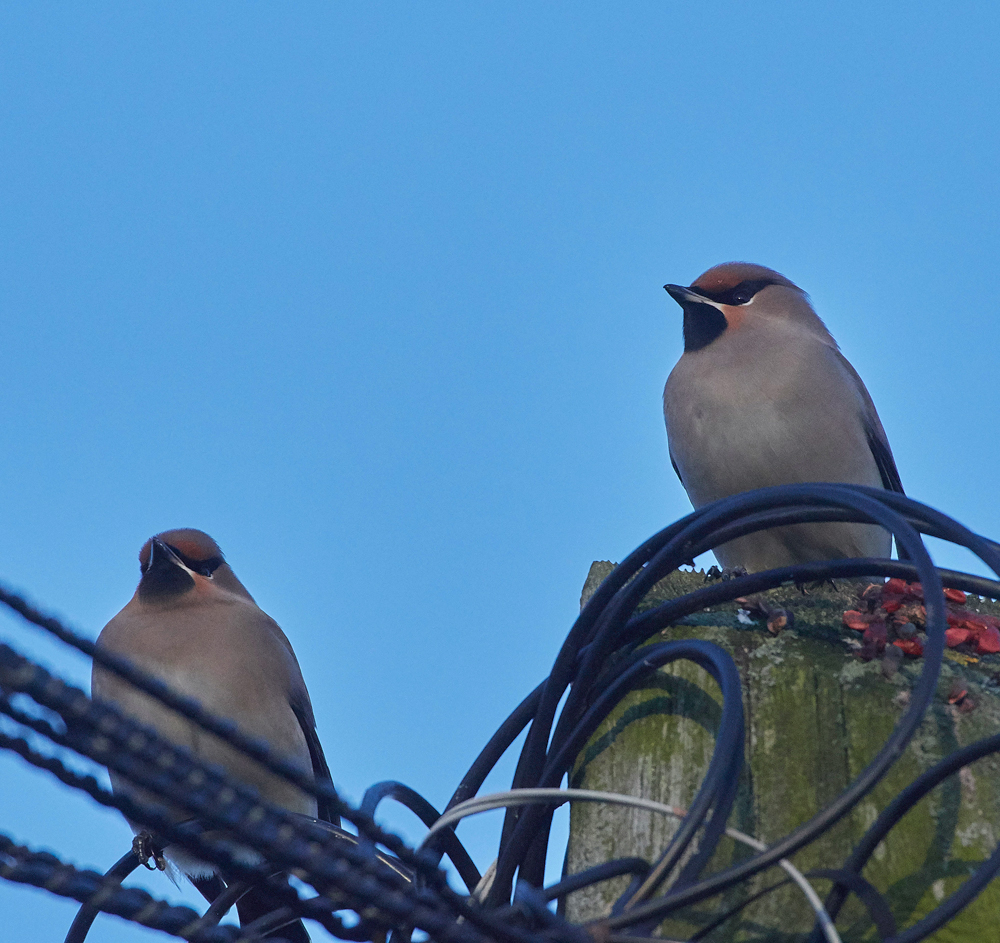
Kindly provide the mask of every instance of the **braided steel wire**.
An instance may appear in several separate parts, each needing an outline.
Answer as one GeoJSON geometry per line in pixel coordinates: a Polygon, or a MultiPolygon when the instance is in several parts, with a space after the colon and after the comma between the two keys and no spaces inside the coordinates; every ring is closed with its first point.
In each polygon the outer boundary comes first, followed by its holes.
{"type": "MultiPolygon", "coordinates": [[[[9,698],[0,702],[0,710],[54,742],[115,770],[136,784],[196,817],[202,827],[220,827],[262,853],[267,864],[250,865],[226,846],[178,823],[166,808],[145,803],[128,794],[113,794],[99,788],[95,782],[69,782],[152,830],[167,843],[177,843],[241,879],[253,882],[266,880],[276,867],[294,871],[317,890],[321,897],[302,900],[292,893],[285,903],[297,913],[321,922],[330,932],[344,939],[367,940],[374,930],[391,928],[403,922],[457,943],[474,943],[483,938],[457,917],[479,918],[455,892],[429,894],[380,863],[373,843],[349,844],[302,817],[260,802],[255,793],[125,717],[109,705],[97,704],[7,647],[0,644],[0,691],[28,695],[40,706],[58,714],[66,726],[64,731],[11,706],[9,698]],[[359,927],[350,927],[332,913],[342,907],[345,897],[365,922],[359,927]],[[333,888],[337,891],[337,901],[327,898],[333,888]]],[[[500,926],[496,931],[500,939],[521,940],[519,932],[500,926]]]]}
{"type": "Polygon", "coordinates": [[[55,895],[86,903],[93,902],[102,910],[151,929],[156,929],[195,943],[232,943],[250,938],[235,927],[206,924],[201,916],[191,908],[171,905],[139,889],[121,887],[119,880],[66,864],[53,854],[34,851],[18,844],[7,835],[0,833],[0,876],[5,880],[41,888],[55,895]]]}
{"type": "MultiPolygon", "coordinates": [[[[512,789],[558,788],[584,744],[623,696],[672,660],[694,661],[715,677],[724,697],[713,759],[680,827],[654,860],[622,859],[567,878],[548,895],[542,890],[552,804],[515,805],[507,810],[495,863],[484,880],[451,828],[432,837],[424,851],[414,851],[371,819],[383,799],[404,803],[431,827],[438,813],[426,799],[399,782],[373,786],[359,811],[222,720],[28,604],[20,596],[0,588],[0,601],[311,794],[335,801],[338,812],[359,831],[354,843],[261,801],[254,793],[51,675],[5,646],[0,646],[0,712],[37,735],[114,770],[174,809],[184,809],[200,827],[177,822],[164,805],[113,794],[16,736],[0,736],[0,745],[155,831],[159,838],[182,845],[244,881],[265,881],[276,869],[293,870],[320,895],[306,899],[287,887],[282,904],[291,914],[316,920],[338,938],[361,940],[391,929],[395,939],[407,939],[414,927],[445,943],[574,941],[647,938],[662,919],[689,905],[715,897],[779,863],[821,836],[868,794],[899,758],[930,705],[944,653],[945,607],[942,585],[1000,599],[1000,582],[934,567],[921,537],[934,536],[968,548],[1000,575],[999,546],[919,502],[884,490],[833,484],[783,486],[737,495],[700,509],[650,538],[613,571],[583,608],[546,679],[510,714],[463,777],[444,813],[476,795],[490,771],[526,728],[512,789]],[[653,636],[698,610],[785,584],[864,576],[898,577],[922,583],[927,614],[925,658],[906,710],[876,756],[839,797],[805,823],[760,852],[716,874],[703,873],[726,829],[745,748],[740,683],[733,660],[723,649],[704,641],[652,641],[653,636]],[[658,581],[712,546],[769,527],[830,520],[875,523],[894,533],[901,560],[823,560],[749,575],[710,585],[639,614],[636,609],[658,581]],[[549,899],[626,872],[635,876],[609,917],[580,928],[547,908],[549,899]],[[262,853],[265,863],[254,865],[236,859],[229,847],[201,833],[204,828],[221,829],[262,853]],[[457,863],[470,895],[452,890],[438,865],[445,852],[457,863]],[[56,723],[21,708],[16,697],[27,697],[61,719],[56,723]],[[388,848],[409,872],[387,868],[375,845],[388,848]],[[336,912],[351,909],[359,922],[347,924],[336,912]]],[[[898,932],[876,891],[859,875],[876,844],[929,789],[975,760],[1000,751],[1000,736],[958,750],[897,797],[844,864],[817,874],[835,883],[825,907],[834,918],[849,891],[866,901],[890,943],[917,943],[955,916],[1000,870],[1000,850],[917,924],[898,932]]],[[[5,837],[0,843],[0,877],[34,883],[117,914],[189,939],[243,939],[234,928],[214,927],[188,910],[149,900],[140,908],[135,893],[71,868],[52,856],[35,858],[5,837]]]]}

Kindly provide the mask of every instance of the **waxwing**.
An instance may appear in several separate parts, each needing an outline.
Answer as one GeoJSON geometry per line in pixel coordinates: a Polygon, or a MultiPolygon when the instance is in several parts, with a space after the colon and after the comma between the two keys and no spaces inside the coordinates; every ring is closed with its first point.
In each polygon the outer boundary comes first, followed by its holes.
{"type": "MultiPolygon", "coordinates": [[[[145,543],[140,553],[141,580],[133,598],[102,630],[97,645],[123,656],[216,715],[233,720],[244,733],[264,741],[273,752],[327,783],[331,777],[317,734],[312,706],[297,660],[283,631],[257,604],[227,564],[216,542],[201,530],[179,529],[158,534],[145,543]]],[[[206,761],[222,766],[230,776],[257,789],[264,800],[288,810],[339,824],[339,818],[327,802],[320,808],[312,797],[95,663],[92,676],[94,698],[112,702],[124,713],[206,761]]],[[[196,884],[206,897],[213,898],[223,887],[214,865],[198,860],[179,846],[167,847],[163,856],[196,884]]],[[[251,891],[236,904],[244,926],[273,909],[274,904],[258,890],[251,891]]],[[[299,921],[275,932],[296,943],[310,939],[299,921]]],[[[141,792],[112,772],[113,789],[143,797],[141,792]]]]}
{"type": "MultiPolygon", "coordinates": [[[[672,464],[695,508],[734,494],[768,486],[812,482],[850,483],[903,491],[892,453],[871,396],[801,289],[785,277],[767,267],[745,263],[727,263],[710,268],[689,287],[667,284],[665,289],[683,310],[684,352],[667,380],[662,401],[672,464]]],[[[849,557],[889,557],[892,537],[886,530],[872,525],[825,523],[797,525],[760,531],[713,549],[722,566],[757,571],[808,561],[849,557]]]]}

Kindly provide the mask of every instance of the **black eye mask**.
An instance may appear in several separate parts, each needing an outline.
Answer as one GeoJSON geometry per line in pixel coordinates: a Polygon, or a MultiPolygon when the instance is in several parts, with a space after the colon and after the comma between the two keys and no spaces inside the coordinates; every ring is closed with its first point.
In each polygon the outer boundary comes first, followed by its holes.
{"type": "Polygon", "coordinates": [[[711,291],[698,287],[692,287],[690,290],[717,303],[732,306],[739,306],[747,303],[761,290],[769,285],[779,284],[776,280],[764,278],[764,279],[745,280],[732,288],[716,291],[711,291]]]}
{"type": "Polygon", "coordinates": [[[169,549],[191,570],[204,576],[209,577],[213,574],[216,569],[224,563],[224,559],[220,556],[216,556],[205,560],[196,560],[182,553],[177,547],[168,544],[169,549]]]}

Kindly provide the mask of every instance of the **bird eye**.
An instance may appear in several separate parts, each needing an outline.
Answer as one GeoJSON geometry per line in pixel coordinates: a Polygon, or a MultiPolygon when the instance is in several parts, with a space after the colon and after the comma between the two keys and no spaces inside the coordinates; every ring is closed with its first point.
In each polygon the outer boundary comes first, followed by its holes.
{"type": "Polygon", "coordinates": [[[204,561],[200,561],[194,569],[200,574],[210,579],[214,577],[214,572],[223,562],[220,557],[214,557],[204,561]]]}
{"type": "Polygon", "coordinates": [[[213,578],[214,572],[224,561],[222,557],[218,556],[203,560],[196,560],[183,552],[173,545],[168,545],[170,548],[178,557],[190,570],[208,578],[213,578]]]}
{"type": "Polygon", "coordinates": [[[757,279],[755,280],[746,280],[733,287],[721,290],[707,290],[698,285],[694,290],[713,301],[730,306],[740,306],[749,303],[761,289],[769,285],[778,284],[772,279],[757,279]]]}

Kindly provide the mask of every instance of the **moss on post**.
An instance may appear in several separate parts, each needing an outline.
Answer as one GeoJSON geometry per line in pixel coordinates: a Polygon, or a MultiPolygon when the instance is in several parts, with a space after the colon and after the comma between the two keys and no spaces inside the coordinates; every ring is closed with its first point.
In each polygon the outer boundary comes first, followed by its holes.
{"type": "MultiPolygon", "coordinates": [[[[782,837],[834,800],[875,756],[903,712],[923,661],[907,659],[894,676],[887,679],[878,660],[861,662],[850,642],[860,636],[843,626],[842,613],[857,606],[858,584],[845,583],[801,594],[791,587],[764,594],[767,603],[794,611],[795,626],[772,637],[762,620],[746,624],[735,603],[704,610],[661,634],[665,638],[697,638],[715,642],[733,656],[742,677],[747,724],[746,763],[730,825],[769,844],[782,837]]],[[[572,786],[641,795],[681,808],[690,804],[710,760],[721,712],[719,690],[705,671],[683,661],[659,670],[653,683],[626,696],[578,757],[571,779],[572,786]]],[[[863,874],[886,898],[901,928],[914,923],[950,894],[994,849],[1000,827],[1000,759],[983,759],[937,787],[901,821],[876,851],[863,874]]],[[[934,703],[904,754],[874,790],[847,817],[791,860],[801,870],[838,867],[888,802],[911,781],[957,748],[1000,730],[999,656],[976,661],[947,656],[934,703]],[[957,680],[967,689],[976,709],[965,714],[947,700],[957,680]]],[[[567,861],[568,874],[613,858],[637,855],[654,860],[677,826],[669,818],[638,810],[582,803],[573,806],[567,861]]],[[[814,923],[801,891],[789,886],[760,898],[707,939],[732,941],[802,941],[814,923]]],[[[994,881],[972,905],[930,939],[937,943],[1000,940],[1000,882],[994,881]]],[[[691,908],[664,925],[665,933],[685,938],[724,910],[785,877],[776,867],[742,887],[691,908]]],[[[569,896],[566,914],[576,922],[605,915],[628,883],[623,877],[569,896]]],[[[837,922],[846,943],[878,939],[866,910],[852,896],[837,922]]],[[[678,572],[661,582],[642,606],[646,609],[703,585],[703,574],[678,572]]],[[[718,871],[751,852],[725,838],[707,871],[718,871]]],[[[610,563],[594,563],[583,593],[586,600],[610,570],[610,563]]],[[[969,604],[996,612],[994,604],[972,599],[969,604]]],[[[824,896],[830,883],[816,878],[816,889],[824,896]]]]}

